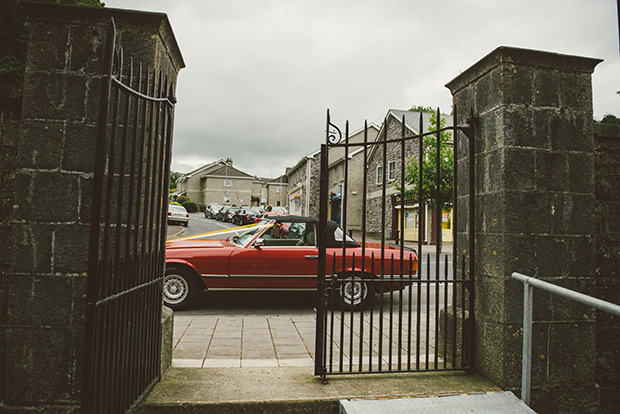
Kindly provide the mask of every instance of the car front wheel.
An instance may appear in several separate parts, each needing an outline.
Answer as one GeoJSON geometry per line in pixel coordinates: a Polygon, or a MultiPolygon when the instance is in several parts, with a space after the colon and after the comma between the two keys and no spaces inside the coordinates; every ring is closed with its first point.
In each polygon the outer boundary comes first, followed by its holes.
{"type": "Polygon", "coordinates": [[[201,290],[195,276],[188,269],[173,267],[168,267],[165,273],[163,289],[164,304],[174,310],[188,309],[193,304],[198,294],[201,290]]]}
{"type": "Polygon", "coordinates": [[[368,281],[359,277],[348,277],[341,281],[340,286],[338,290],[340,298],[345,310],[353,308],[353,310],[357,310],[368,307],[374,298],[374,289],[372,284],[368,281]]]}

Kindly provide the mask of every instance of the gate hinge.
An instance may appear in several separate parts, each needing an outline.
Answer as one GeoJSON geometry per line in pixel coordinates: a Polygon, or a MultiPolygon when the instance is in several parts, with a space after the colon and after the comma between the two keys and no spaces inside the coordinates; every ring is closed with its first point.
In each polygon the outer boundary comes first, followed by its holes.
{"type": "Polygon", "coordinates": [[[469,140],[474,139],[474,132],[475,126],[477,126],[479,121],[479,117],[475,115],[474,116],[473,107],[470,112],[470,116],[466,119],[466,124],[461,126],[457,126],[456,129],[464,133],[468,138],[469,140]]]}

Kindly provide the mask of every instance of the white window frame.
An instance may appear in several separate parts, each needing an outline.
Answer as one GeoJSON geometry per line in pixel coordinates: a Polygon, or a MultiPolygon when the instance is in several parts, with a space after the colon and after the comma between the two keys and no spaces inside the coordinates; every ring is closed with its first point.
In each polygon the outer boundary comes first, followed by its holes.
{"type": "Polygon", "coordinates": [[[225,179],[224,182],[224,187],[232,187],[232,180],[230,179],[225,179]]]}
{"type": "Polygon", "coordinates": [[[388,172],[387,181],[390,182],[394,181],[396,177],[396,161],[393,160],[388,162],[388,172]]]}
{"type": "Polygon", "coordinates": [[[378,185],[382,185],[383,181],[383,166],[382,164],[378,164],[376,168],[376,184],[378,185]]]}

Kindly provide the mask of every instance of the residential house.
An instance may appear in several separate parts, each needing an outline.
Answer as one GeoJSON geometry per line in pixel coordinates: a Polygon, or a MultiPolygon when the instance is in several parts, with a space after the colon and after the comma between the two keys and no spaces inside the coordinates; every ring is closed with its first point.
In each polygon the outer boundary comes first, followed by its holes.
{"type": "MultiPolygon", "coordinates": [[[[368,161],[367,204],[367,232],[381,233],[383,221],[386,238],[395,238],[399,236],[401,204],[399,200],[400,193],[396,188],[396,183],[400,184],[402,148],[399,142],[388,142],[402,136],[404,118],[405,135],[410,136],[417,135],[428,131],[430,114],[403,110],[390,109],[377,135],[376,143],[369,151],[368,161]],[[384,150],[385,152],[386,186],[385,190],[386,200],[385,217],[381,215],[384,191],[383,186],[384,150]],[[422,115],[422,131],[420,131],[420,115],[422,115]],[[381,144],[387,136],[387,144],[381,144]]],[[[405,201],[405,214],[404,239],[410,241],[418,241],[419,227],[422,227],[422,243],[435,243],[437,239],[436,228],[433,224],[439,217],[442,221],[442,242],[452,242],[452,225],[453,215],[452,210],[446,210],[439,212],[434,208],[424,203],[419,204],[405,201]]],[[[419,160],[419,139],[414,139],[407,142],[405,148],[405,160],[419,160]]],[[[446,125],[452,125],[452,116],[441,114],[446,121],[446,125]]]]}
{"type": "Polygon", "coordinates": [[[240,206],[245,205],[257,205],[261,204],[263,181],[234,167],[231,158],[224,160],[222,159],[203,166],[188,173],[182,174],[177,181],[177,191],[175,195],[185,195],[191,200],[197,203],[218,203],[224,205],[240,206]]]}
{"type": "Polygon", "coordinates": [[[261,198],[261,205],[281,206],[288,209],[288,175],[283,175],[274,179],[262,179],[261,198]]]}
{"type": "Polygon", "coordinates": [[[293,167],[287,171],[288,181],[288,190],[287,194],[288,202],[288,209],[290,214],[319,218],[320,168],[320,149],[305,156],[293,167]]]}
{"type": "Polygon", "coordinates": [[[374,142],[380,129],[376,124],[370,123],[366,129],[363,128],[350,134],[348,140],[350,145],[348,149],[344,147],[330,147],[328,155],[328,169],[329,207],[328,218],[342,225],[342,219],[344,215],[343,206],[343,195],[345,179],[345,163],[348,171],[347,197],[346,206],[347,230],[362,231],[362,211],[364,187],[362,172],[364,164],[364,147],[356,144],[364,143],[365,138],[368,143],[374,142]]]}

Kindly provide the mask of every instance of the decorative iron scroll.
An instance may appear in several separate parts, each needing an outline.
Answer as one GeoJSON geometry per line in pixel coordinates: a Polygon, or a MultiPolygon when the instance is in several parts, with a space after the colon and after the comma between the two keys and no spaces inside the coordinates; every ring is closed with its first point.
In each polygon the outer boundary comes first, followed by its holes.
{"type": "Polygon", "coordinates": [[[340,129],[334,124],[331,122],[329,108],[327,111],[327,126],[326,130],[327,134],[327,140],[328,144],[330,144],[334,145],[340,143],[342,140],[342,133],[340,129]],[[332,128],[336,130],[332,132],[332,128]],[[337,136],[334,134],[338,134],[337,136]]]}

